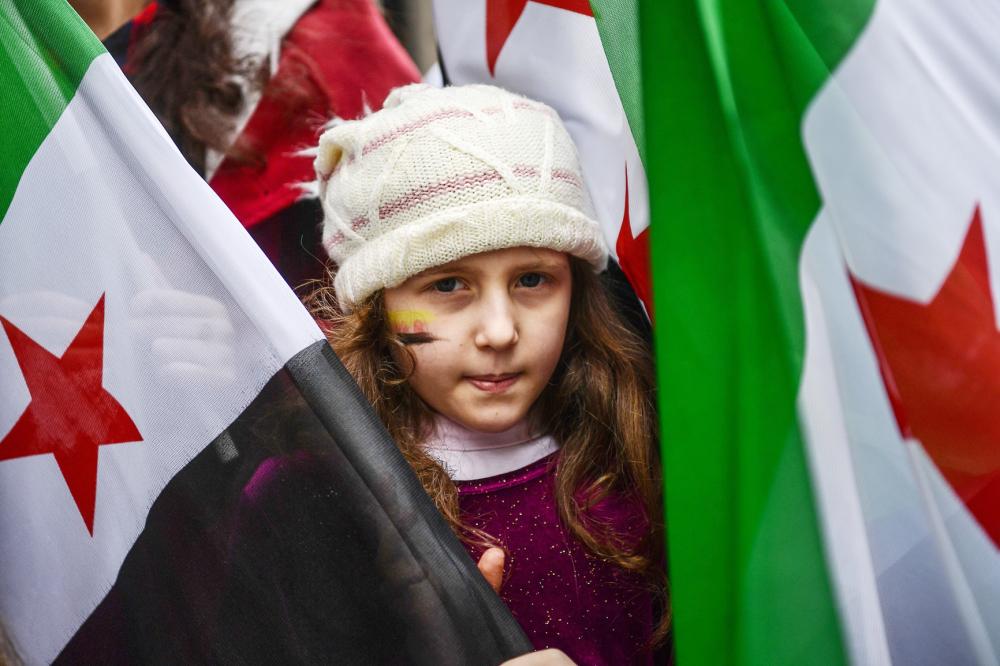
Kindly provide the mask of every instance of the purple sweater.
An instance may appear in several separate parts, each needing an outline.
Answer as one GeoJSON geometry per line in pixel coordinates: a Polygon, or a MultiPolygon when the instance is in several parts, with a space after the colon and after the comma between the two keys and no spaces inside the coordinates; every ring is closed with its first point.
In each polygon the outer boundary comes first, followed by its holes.
{"type": "MultiPolygon", "coordinates": [[[[637,576],[595,556],[579,543],[560,522],[552,489],[558,452],[514,471],[473,481],[457,481],[463,520],[496,538],[508,552],[501,595],[537,649],[559,648],[579,664],[652,664],[652,656],[646,646],[654,627],[654,593],[637,576]]],[[[623,535],[637,539],[648,526],[639,503],[610,497],[594,507],[589,515],[614,526],[623,535]]],[[[473,559],[478,561],[483,548],[468,547],[473,559]]]]}

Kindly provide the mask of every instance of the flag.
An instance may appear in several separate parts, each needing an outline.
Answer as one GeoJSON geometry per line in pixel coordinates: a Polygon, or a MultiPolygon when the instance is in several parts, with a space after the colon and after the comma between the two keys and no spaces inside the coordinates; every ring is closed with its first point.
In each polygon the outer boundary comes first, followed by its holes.
{"type": "Polygon", "coordinates": [[[779,664],[996,664],[1000,655],[1000,447],[993,410],[1000,393],[996,369],[998,258],[1000,254],[1000,119],[995,67],[1000,9],[990,3],[943,3],[926,0],[839,0],[664,2],[648,0],[639,4],[640,58],[652,243],[671,587],[678,663],[779,664]]]}
{"type": "Polygon", "coordinates": [[[495,663],[530,649],[524,635],[453,536],[311,318],[229,211],[186,163],[103,48],[65,1],[0,0],[0,130],[4,137],[0,178],[0,591],[0,654],[27,663],[200,663],[208,662],[495,663]]]}
{"type": "Polygon", "coordinates": [[[583,175],[611,253],[649,313],[651,304],[648,239],[649,215],[646,177],[636,138],[639,128],[633,125],[625,107],[638,101],[620,97],[589,1],[580,0],[434,0],[435,27],[439,46],[439,64],[447,82],[454,84],[486,83],[517,92],[552,106],[561,117],[578,148],[583,175]]]}

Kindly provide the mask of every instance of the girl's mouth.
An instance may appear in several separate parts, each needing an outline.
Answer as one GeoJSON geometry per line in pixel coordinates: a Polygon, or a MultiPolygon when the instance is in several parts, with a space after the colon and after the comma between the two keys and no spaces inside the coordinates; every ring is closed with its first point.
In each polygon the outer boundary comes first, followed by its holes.
{"type": "Polygon", "coordinates": [[[508,373],[504,374],[495,374],[472,376],[465,377],[465,379],[478,389],[490,393],[498,393],[504,391],[513,385],[519,378],[521,373],[508,373]]]}

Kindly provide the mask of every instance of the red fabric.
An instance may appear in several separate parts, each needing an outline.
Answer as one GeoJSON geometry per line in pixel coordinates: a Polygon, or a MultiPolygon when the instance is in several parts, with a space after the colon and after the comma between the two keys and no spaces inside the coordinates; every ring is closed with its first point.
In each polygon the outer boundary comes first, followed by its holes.
{"type": "Polygon", "coordinates": [[[295,156],[296,151],[315,145],[323,123],[334,115],[344,118],[357,118],[361,113],[365,102],[378,109],[391,88],[418,80],[419,73],[370,0],[321,0],[299,19],[283,43],[278,69],[239,139],[243,146],[265,158],[249,165],[227,156],[210,181],[211,186],[248,229],[295,202],[301,193],[293,185],[314,179],[311,157],[295,156]],[[286,97],[280,93],[281,86],[290,80],[307,87],[309,93],[307,105],[290,113],[286,97]]]}
{"type": "Polygon", "coordinates": [[[624,213],[615,248],[619,264],[626,276],[633,290],[641,300],[651,321],[653,317],[653,310],[650,263],[649,232],[649,226],[637,235],[633,237],[630,219],[628,172],[626,166],[625,179],[624,213]]]}
{"type": "Polygon", "coordinates": [[[151,24],[157,10],[157,4],[155,1],[150,3],[145,7],[132,19],[133,23],[133,31],[137,28],[144,28],[151,24]]]}
{"type": "Polygon", "coordinates": [[[1000,382],[1000,334],[997,330],[994,301],[981,212],[977,205],[956,261],[930,302],[919,302],[872,287],[849,272],[849,277],[879,364],[881,375],[902,438],[917,440],[995,545],[1000,548],[1000,457],[997,444],[1000,439],[1000,424],[996,417],[996,397],[1000,382]]]}
{"type": "Polygon", "coordinates": [[[139,40],[151,24],[157,11],[157,2],[151,2],[132,19],[132,26],[129,35],[125,61],[127,61],[124,70],[127,76],[133,74],[128,64],[134,62],[133,56],[135,47],[139,40]]]}

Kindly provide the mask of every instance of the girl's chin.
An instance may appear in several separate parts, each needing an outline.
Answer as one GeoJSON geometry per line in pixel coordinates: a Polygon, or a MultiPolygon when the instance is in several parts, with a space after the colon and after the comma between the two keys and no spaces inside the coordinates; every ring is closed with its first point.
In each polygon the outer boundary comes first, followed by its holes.
{"type": "Polygon", "coordinates": [[[527,412],[522,413],[518,411],[504,414],[479,414],[473,413],[451,414],[445,414],[449,419],[470,430],[486,433],[497,433],[508,430],[516,425],[526,417],[527,412]]]}

